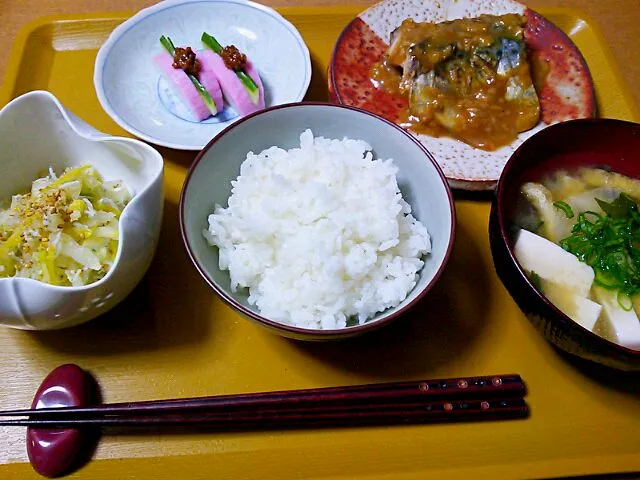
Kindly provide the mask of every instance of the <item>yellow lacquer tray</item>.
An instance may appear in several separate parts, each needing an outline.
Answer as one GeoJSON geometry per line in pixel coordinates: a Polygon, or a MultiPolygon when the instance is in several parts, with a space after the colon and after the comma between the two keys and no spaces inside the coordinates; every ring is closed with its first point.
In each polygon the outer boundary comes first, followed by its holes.
{"type": "MultiPolygon", "coordinates": [[[[178,200],[184,176],[196,153],[160,149],[166,161],[166,196],[163,228],[157,255],[145,280],[124,303],[103,317],[71,330],[39,333],[0,329],[0,408],[27,407],[41,379],[58,364],[74,362],[93,372],[99,379],[107,402],[289,389],[437,377],[519,372],[528,384],[531,417],[526,420],[494,423],[242,433],[121,433],[103,437],[92,462],[71,476],[84,479],[307,479],[510,478],[534,478],[640,470],[640,379],[581,364],[557,352],[535,331],[510,298],[494,273],[487,237],[489,198],[457,198],[458,232],[454,253],[444,277],[412,315],[378,332],[356,340],[325,344],[300,343],[280,338],[239,317],[214,296],[187,259],[178,230],[178,200]]],[[[98,129],[113,134],[126,135],[100,107],[92,86],[93,64],[99,46],[126,15],[43,19],[24,28],[15,44],[0,95],[1,104],[28,90],[49,89],[69,108],[98,129]]],[[[600,115],[640,121],[636,107],[621,82],[606,45],[593,22],[572,10],[542,10],[548,18],[569,34],[585,56],[594,78],[600,115]]],[[[314,72],[308,99],[326,100],[326,68],[335,39],[361,7],[285,8],[280,11],[297,26],[310,48],[314,72]]],[[[38,478],[27,462],[23,429],[0,429],[0,478],[38,478]]]]}

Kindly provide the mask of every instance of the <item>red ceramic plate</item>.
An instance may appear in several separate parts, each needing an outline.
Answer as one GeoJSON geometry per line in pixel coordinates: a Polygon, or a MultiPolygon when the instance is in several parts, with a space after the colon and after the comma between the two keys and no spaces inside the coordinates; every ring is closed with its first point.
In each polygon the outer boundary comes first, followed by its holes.
{"type": "Polygon", "coordinates": [[[548,71],[544,85],[538,91],[541,107],[541,120],[536,127],[520,134],[512,144],[491,152],[478,149],[457,140],[445,137],[436,138],[414,133],[436,158],[452,187],[470,190],[486,190],[494,188],[508,158],[523,141],[549,124],[572,119],[595,116],[595,100],[592,80],[587,66],[577,47],[562,31],[536,12],[513,0],[384,0],[361,13],[343,31],[336,44],[329,68],[329,91],[333,101],[369,110],[395,122],[399,121],[399,114],[407,105],[406,99],[375,88],[369,78],[369,73],[373,65],[382,59],[387,49],[390,34],[405,19],[411,16],[414,20],[437,22],[486,14],[520,13],[527,17],[525,40],[530,57],[548,71]]]}

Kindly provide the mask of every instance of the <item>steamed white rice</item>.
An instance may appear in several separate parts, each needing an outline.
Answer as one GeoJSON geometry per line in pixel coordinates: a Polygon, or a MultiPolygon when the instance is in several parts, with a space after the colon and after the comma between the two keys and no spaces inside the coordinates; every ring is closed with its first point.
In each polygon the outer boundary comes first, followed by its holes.
{"type": "Polygon", "coordinates": [[[422,257],[431,251],[430,237],[425,226],[411,215],[411,207],[403,199],[396,181],[397,169],[392,160],[373,159],[370,146],[362,140],[315,138],[309,129],[300,135],[300,148],[285,150],[274,146],[256,155],[250,152],[241,166],[240,176],[233,182],[227,208],[217,205],[208,219],[209,227],[204,234],[209,243],[219,248],[219,268],[229,270],[232,290],[249,288],[249,303],[257,306],[262,315],[280,322],[311,329],[334,329],[366,322],[377,313],[398,305],[416,285],[418,273],[424,265],[422,257]]]}

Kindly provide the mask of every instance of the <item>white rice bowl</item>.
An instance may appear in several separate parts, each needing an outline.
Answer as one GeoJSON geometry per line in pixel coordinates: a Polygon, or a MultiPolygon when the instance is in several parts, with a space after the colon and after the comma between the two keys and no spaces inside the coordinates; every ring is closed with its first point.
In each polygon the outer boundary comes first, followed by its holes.
{"type": "Polygon", "coordinates": [[[412,216],[410,205],[404,201],[396,181],[397,169],[392,159],[374,159],[369,144],[360,140],[315,138],[309,129],[300,135],[300,148],[286,150],[273,146],[256,155],[250,152],[241,166],[240,174],[233,184],[227,208],[217,205],[208,219],[209,226],[203,233],[209,244],[219,247],[219,268],[229,271],[232,291],[248,287],[250,304],[256,305],[262,315],[275,321],[307,329],[337,329],[364,323],[378,313],[399,305],[415,286],[424,263],[422,258],[431,251],[430,237],[426,227],[412,216]]]}

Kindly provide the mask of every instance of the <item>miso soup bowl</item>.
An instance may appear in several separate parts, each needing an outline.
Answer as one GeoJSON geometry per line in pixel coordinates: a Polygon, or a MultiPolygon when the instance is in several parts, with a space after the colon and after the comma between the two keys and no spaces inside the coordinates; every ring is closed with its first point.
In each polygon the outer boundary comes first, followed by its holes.
{"type": "Polygon", "coordinates": [[[507,163],[499,181],[492,203],[489,226],[490,243],[495,269],[505,287],[523,312],[543,336],[556,347],[575,356],[622,370],[640,371],[640,351],[629,349],[601,337],[584,328],[556,308],[529,280],[514,256],[515,213],[521,185],[529,181],[537,181],[549,174],[559,170],[571,171],[581,167],[603,167],[624,175],[640,179],[640,124],[610,119],[585,119],[570,121],[553,125],[531,137],[515,152],[507,163]]]}
{"type": "Polygon", "coordinates": [[[51,93],[44,91],[33,91],[15,99],[0,110],[0,199],[5,200],[15,194],[29,192],[32,183],[51,167],[57,174],[68,167],[90,164],[107,180],[122,180],[132,194],[132,199],[123,210],[119,222],[119,242],[113,266],[105,276],[96,282],[81,287],[57,286],[26,278],[0,278],[0,325],[27,330],[51,330],[74,326],[95,318],[110,309],[126,297],[144,275],[152,260],[159,237],[163,205],[163,159],[156,150],[138,140],[108,136],[95,130],[64,107],[51,93]]]}
{"type": "Polygon", "coordinates": [[[416,140],[397,126],[373,114],[355,108],[323,103],[295,103],[274,107],[246,117],[226,129],[203,149],[193,164],[183,187],[180,205],[180,222],[184,243],[193,263],[203,278],[220,298],[245,318],[286,337],[305,340],[323,340],[340,339],[361,334],[388,324],[401,316],[420,301],[437,281],[447,264],[453,244],[455,229],[455,211],[451,192],[442,172],[429,152],[416,140]],[[315,137],[360,139],[366,141],[372,148],[376,158],[393,158],[398,169],[397,180],[404,199],[411,205],[413,215],[425,224],[432,240],[432,251],[426,258],[415,287],[399,305],[380,313],[362,325],[330,330],[300,328],[263,316],[255,305],[249,303],[247,289],[231,290],[229,271],[219,269],[219,252],[217,247],[210,246],[202,234],[208,227],[208,218],[217,204],[227,207],[233,181],[240,175],[240,167],[249,152],[258,153],[274,145],[287,149],[299,147],[301,132],[310,128],[315,137]]]}

